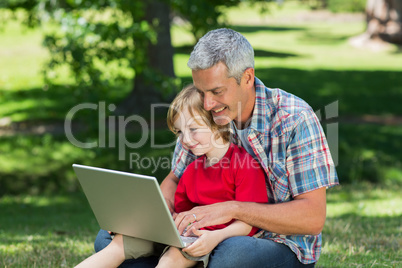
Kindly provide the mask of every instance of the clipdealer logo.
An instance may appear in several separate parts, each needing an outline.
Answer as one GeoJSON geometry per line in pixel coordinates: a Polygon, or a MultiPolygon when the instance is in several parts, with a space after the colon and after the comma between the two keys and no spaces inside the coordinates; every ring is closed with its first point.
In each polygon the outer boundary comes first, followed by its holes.
{"type": "Polygon", "coordinates": [[[335,101],[325,106],[323,110],[320,109],[315,112],[320,122],[326,133],[327,142],[329,147],[334,164],[337,166],[339,162],[339,125],[338,121],[339,113],[339,101],[335,101]]]}
{"type": "Polygon", "coordinates": [[[93,148],[118,148],[118,160],[122,161],[126,160],[126,152],[127,148],[134,149],[140,149],[150,140],[151,144],[151,148],[156,149],[167,148],[175,145],[176,141],[174,141],[164,144],[157,144],[155,140],[155,110],[158,108],[168,108],[170,104],[151,104],[151,120],[149,124],[143,117],[136,115],[132,115],[127,117],[123,116],[113,116],[115,115],[106,116],[107,111],[113,112],[117,107],[113,104],[106,105],[106,102],[102,101],[97,104],[93,103],[85,103],[79,104],[70,109],[65,118],[64,127],[65,134],[70,143],[80,148],[88,149],[93,148]],[[73,134],[72,127],[72,122],[77,113],[78,113],[84,110],[90,110],[97,111],[98,135],[97,141],[87,142],[81,141],[73,134]],[[134,142],[127,140],[127,128],[129,124],[136,125],[138,128],[138,132],[141,133],[140,139],[134,142]]]}
{"type": "MultiPolygon", "coordinates": [[[[77,147],[85,149],[96,148],[118,148],[118,160],[125,161],[127,156],[126,149],[141,149],[150,139],[150,145],[152,149],[160,149],[172,147],[176,144],[176,140],[163,144],[157,144],[155,140],[155,110],[158,108],[169,108],[170,104],[165,103],[151,104],[150,124],[142,117],[138,115],[124,116],[106,115],[108,111],[113,113],[117,107],[113,104],[106,105],[106,102],[102,101],[97,104],[93,103],[85,103],[79,104],[70,109],[66,116],[64,124],[65,135],[70,142],[77,147]],[[97,111],[98,135],[97,141],[87,142],[81,141],[74,136],[72,129],[72,122],[76,114],[84,110],[90,110],[97,111]],[[129,124],[135,124],[138,128],[138,133],[141,133],[139,140],[132,142],[127,140],[127,128],[129,124]]],[[[322,109],[315,111],[317,117],[325,131],[328,145],[335,165],[337,167],[339,160],[339,125],[338,121],[339,111],[339,103],[336,101],[327,105],[322,109]]],[[[139,153],[135,152],[129,154],[130,168],[147,169],[153,167],[153,173],[159,167],[167,168],[171,165],[172,153],[171,157],[142,157],[139,153]]]]}

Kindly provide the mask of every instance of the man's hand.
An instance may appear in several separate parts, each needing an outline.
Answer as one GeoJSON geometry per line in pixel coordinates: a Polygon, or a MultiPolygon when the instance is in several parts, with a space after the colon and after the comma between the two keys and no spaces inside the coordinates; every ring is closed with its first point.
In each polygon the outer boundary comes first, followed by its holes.
{"type": "Polygon", "coordinates": [[[229,201],[210,205],[197,207],[185,212],[179,213],[175,219],[175,223],[180,233],[182,233],[188,225],[187,232],[183,235],[188,236],[192,231],[197,230],[203,227],[223,224],[233,219],[239,220],[256,227],[276,233],[287,235],[299,234],[304,235],[317,235],[321,232],[325,222],[326,212],[326,188],[322,187],[313,191],[298,195],[292,201],[274,204],[265,204],[250,202],[229,201]],[[198,220],[195,223],[193,213],[198,220]]]}
{"type": "Polygon", "coordinates": [[[177,214],[175,218],[175,223],[177,227],[180,234],[182,234],[187,227],[187,232],[183,235],[188,236],[192,233],[194,233],[201,228],[215,225],[224,224],[230,221],[234,218],[233,209],[235,206],[236,201],[228,201],[226,202],[216,203],[211,205],[201,206],[196,207],[188,211],[177,214]]]}

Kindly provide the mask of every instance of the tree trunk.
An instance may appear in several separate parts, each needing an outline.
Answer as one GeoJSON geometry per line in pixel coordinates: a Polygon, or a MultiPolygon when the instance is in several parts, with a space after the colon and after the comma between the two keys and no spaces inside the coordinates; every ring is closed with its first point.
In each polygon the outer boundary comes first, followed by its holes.
{"type": "MultiPolygon", "coordinates": [[[[144,1],[146,5],[145,10],[145,20],[151,25],[156,18],[159,22],[157,29],[157,43],[153,44],[149,41],[144,44],[136,44],[137,47],[142,45],[146,46],[145,51],[144,59],[148,68],[166,77],[175,77],[173,63],[173,48],[171,43],[170,26],[170,8],[168,4],[158,0],[144,1]]],[[[148,113],[151,104],[157,103],[163,101],[163,97],[160,89],[157,84],[156,77],[150,77],[149,73],[148,73],[143,69],[139,70],[135,70],[135,77],[133,83],[133,88],[129,95],[122,102],[118,107],[116,113],[126,115],[142,113],[148,113]]]]}
{"type": "Polygon", "coordinates": [[[402,44],[402,0],[368,0],[366,8],[367,23],[367,27],[366,32],[370,35],[370,39],[379,38],[384,41],[397,44],[402,44]]]}
{"type": "Polygon", "coordinates": [[[392,43],[402,45],[402,0],[367,0],[366,9],[366,17],[367,23],[366,32],[350,40],[353,46],[368,46],[372,48],[381,47],[381,43],[392,43]]]}

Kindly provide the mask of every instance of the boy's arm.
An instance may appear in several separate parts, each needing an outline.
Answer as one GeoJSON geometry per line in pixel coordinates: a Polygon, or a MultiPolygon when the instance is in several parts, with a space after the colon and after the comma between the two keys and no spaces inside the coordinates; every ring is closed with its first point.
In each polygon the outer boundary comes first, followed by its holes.
{"type": "Polygon", "coordinates": [[[160,186],[163,195],[165,199],[171,213],[173,214],[174,212],[174,196],[179,182],[179,178],[177,178],[175,174],[171,171],[162,182],[160,186]]]}
{"type": "Polygon", "coordinates": [[[183,249],[183,251],[191,255],[196,257],[205,255],[212,251],[218,244],[228,238],[236,236],[245,236],[249,234],[252,228],[253,227],[241,221],[237,220],[225,228],[218,230],[213,231],[201,230],[195,230],[194,234],[200,237],[191,245],[183,249]]]}
{"type": "Polygon", "coordinates": [[[226,227],[222,229],[214,231],[216,236],[217,236],[216,240],[219,240],[218,244],[219,243],[228,238],[236,236],[247,236],[250,232],[252,228],[253,227],[249,225],[244,222],[237,220],[233,222],[233,223],[226,227]]]}

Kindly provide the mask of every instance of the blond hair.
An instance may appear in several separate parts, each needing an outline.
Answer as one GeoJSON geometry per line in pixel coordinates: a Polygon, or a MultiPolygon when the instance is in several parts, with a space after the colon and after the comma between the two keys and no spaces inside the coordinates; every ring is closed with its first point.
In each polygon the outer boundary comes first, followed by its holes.
{"type": "Polygon", "coordinates": [[[229,124],[223,125],[219,125],[214,122],[211,112],[205,110],[203,106],[203,102],[199,93],[198,92],[196,87],[192,84],[190,84],[182,89],[172,102],[169,108],[167,115],[167,124],[170,130],[177,135],[177,130],[174,126],[174,124],[184,110],[187,109],[190,114],[198,124],[200,123],[195,115],[198,114],[204,122],[212,131],[216,133],[216,137],[220,137],[226,142],[230,142],[230,131],[229,124]]]}

